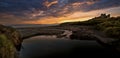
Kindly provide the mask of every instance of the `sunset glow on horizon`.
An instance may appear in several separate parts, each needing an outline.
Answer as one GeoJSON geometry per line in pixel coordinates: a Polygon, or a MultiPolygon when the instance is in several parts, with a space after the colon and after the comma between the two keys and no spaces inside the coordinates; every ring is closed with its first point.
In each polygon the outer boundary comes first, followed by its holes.
{"type": "Polygon", "coordinates": [[[54,17],[50,17],[52,16],[48,17],[37,19],[37,21],[29,21],[23,22],[26,24],[57,24],[67,22],[72,22],[81,21],[85,21],[95,17],[100,16],[100,14],[104,13],[108,14],[110,14],[114,17],[119,16],[119,14],[109,12],[110,10],[119,9],[120,7],[116,7],[118,8],[111,8],[102,10],[98,10],[87,12],[75,12],[71,14],[66,14],[66,16],[54,17]],[[109,13],[107,13],[107,12],[108,12],[109,13]],[[42,19],[42,20],[41,21],[41,19],[42,19]],[[53,21],[52,22],[52,20],[53,20],[53,21]]]}
{"type": "Polygon", "coordinates": [[[11,0],[7,1],[1,0],[0,3],[0,24],[57,24],[66,22],[83,21],[96,17],[103,13],[110,14],[112,15],[110,16],[120,16],[120,0],[73,0],[75,1],[71,0],[30,0],[32,1],[26,0],[17,0],[13,1],[11,0]]]}

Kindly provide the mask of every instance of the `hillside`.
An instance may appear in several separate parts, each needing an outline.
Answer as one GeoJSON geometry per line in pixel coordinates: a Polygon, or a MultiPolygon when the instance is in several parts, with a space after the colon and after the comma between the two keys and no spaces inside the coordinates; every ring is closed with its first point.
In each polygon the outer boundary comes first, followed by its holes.
{"type": "Polygon", "coordinates": [[[61,26],[69,25],[70,26],[92,26],[94,29],[104,33],[109,37],[117,39],[120,39],[120,35],[119,37],[120,33],[120,17],[110,17],[110,14],[106,15],[107,14],[101,14],[101,16],[93,18],[87,21],[79,22],[72,22],[62,23],[61,26]]]}
{"type": "Polygon", "coordinates": [[[21,38],[19,37],[21,37],[19,32],[15,29],[11,27],[0,25],[0,58],[18,58],[17,50],[18,51],[20,51],[20,47],[22,40],[20,40],[21,38]]]}

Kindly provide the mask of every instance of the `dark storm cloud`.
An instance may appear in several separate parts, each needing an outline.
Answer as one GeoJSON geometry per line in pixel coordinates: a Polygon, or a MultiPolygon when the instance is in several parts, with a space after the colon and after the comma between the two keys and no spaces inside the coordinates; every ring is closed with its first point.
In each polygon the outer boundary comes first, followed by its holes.
{"type": "Polygon", "coordinates": [[[119,7],[120,6],[120,2],[119,4],[120,0],[97,0],[99,1],[93,4],[94,5],[89,5],[84,8],[83,6],[84,9],[83,10],[89,11],[94,10],[103,9],[115,7],[119,7]]]}
{"type": "MultiPolygon", "coordinates": [[[[14,12],[12,13],[18,12],[31,11],[32,7],[33,8],[46,11],[47,8],[42,4],[46,1],[47,1],[47,0],[0,0],[0,12],[14,12]]],[[[68,1],[66,4],[66,5],[71,3],[72,4],[73,3],[80,2],[78,3],[87,2],[97,2],[91,5],[88,5],[85,3],[81,5],[83,9],[84,10],[88,10],[101,9],[111,7],[115,7],[120,6],[120,2],[119,4],[120,0],[68,0],[68,1]]],[[[66,3],[67,0],[58,0],[60,1],[64,1],[60,4],[64,4],[65,1],[66,3]]],[[[48,0],[50,3],[51,2],[56,0],[48,0]]],[[[53,6],[55,7],[51,7],[51,8],[55,8],[59,6],[53,6]]],[[[64,7],[65,5],[61,6],[64,7]]],[[[48,9],[50,9],[49,7],[48,9]]]]}
{"type": "Polygon", "coordinates": [[[29,20],[34,20],[38,18],[49,16],[57,17],[61,16],[65,16],[64,15],[72,12],[79,11],[87,12],[96,10],[109,8],[114,7],[119,7],[120,5],[120,0],[0,0],[0,19],[1,23],[3,20],[3,22],[8,20],[9,21],[10,19],[18,21],[29,20]],[[20,19],[17,19],[18,18],[20,19]]]}
{"type": "Polygon", "coordinates": [[[45,10],[43,5],[41,4],[45,1],[43,0],[1,0],[0,3],[0,12],[9,12],[13,13],[18,12],[30,11],[32,7],[33,8],[40,9],[42,10],[45,10]]]}

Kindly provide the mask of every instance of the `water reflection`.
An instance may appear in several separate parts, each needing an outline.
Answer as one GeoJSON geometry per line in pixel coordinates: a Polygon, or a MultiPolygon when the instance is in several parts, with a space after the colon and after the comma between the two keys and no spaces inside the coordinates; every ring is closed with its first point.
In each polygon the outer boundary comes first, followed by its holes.
{"type": "MultiPolygon", "coordinates": [[[[20,54],[20,58],[45,58],[43,57],[47,58],[54,57],[60,58],[63,57],[67,57],[71,56],[69,57],[88,55],[93,56],[95,56],[91,54],[91,52],[98,53],[104,53],[103,49],[104,50],[102,46],[101,48],[101,44],[100,46],[96,41],[87,41],[81,40],[83,41],[75,40],[68,40],[59,38],[55,38],[57,37],[53,35],[54,36],[39,36],[33,37],[29,39],[24,40],[23,45],[24,49],[21,50],[20,54]],[[77,55],[72,55],[75,54],[77,55]]],[[[102,54],[97,54],[100,55],[102,54]]]]}

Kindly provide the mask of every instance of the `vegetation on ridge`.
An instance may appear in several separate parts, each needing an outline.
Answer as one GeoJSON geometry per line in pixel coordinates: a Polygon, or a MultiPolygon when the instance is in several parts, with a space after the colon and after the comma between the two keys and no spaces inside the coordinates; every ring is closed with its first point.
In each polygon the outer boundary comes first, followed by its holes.
{"type": "Polygon", "coordinates": [[[21,41],[20,39],[20,35],[18,31],[16,29],[9,27],[1,25],[0,26],[0,58],[18,58],[17,51],[17,50],[21,49],[17,47],[21,44],[22,39],[21,41]]]}
{"type": "Polygon", "coordinates": [[[120,17],[110,17],[110,14],[106,15],[107,14],[101,14],[101,16],[93,18],[87,21],[79,22],[70,22],[60,24],[62,25],[75,25],[82,26],[80,25],[89,26],[93,26],[95,29],[103,32],[107,34],[106,35],[113,38],[120,39],[120,35],[119,37],[120,33],[120,17]]]}

